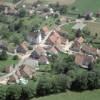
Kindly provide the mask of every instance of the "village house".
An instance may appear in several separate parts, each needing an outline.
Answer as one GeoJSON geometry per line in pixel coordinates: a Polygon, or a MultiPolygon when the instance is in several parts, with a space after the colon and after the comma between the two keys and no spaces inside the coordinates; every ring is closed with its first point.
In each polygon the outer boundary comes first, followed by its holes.
{"type": "Polygon", "coordinates": [[[12,84],[20,82],[19,81],[19,77],[15,74],[14,74],[10,76],[8,82],[8,84],[12,84]]]}
{"type": "Polygon", "coordinates": [[[42,48],[44,47],[39,46],[34,50],[36,51],[33,51],[30,57],[35,60],[37,60],[39,64],[49,64],[48,58],[47,57],[47,53],[46,49],[42,48]]]}
{"type": "Polygon", "coordinates": [[[81,50],[89,55],[91,55],[96,56],[97,54],[97,49],[87,44],[83,44],[81,50]]]}
{"type": "Polygon", "coordinates": [[[34,59],[39,59],[41,55],[42,56],[46,56],[46,50],[42,47],[38,46],[35,50],[35,51],[32,52],[31,57],[34,59]]]}
{"type": "Polygon", "coordinates": [[[64,38],[66,37],[63,37],[62,33],[61,33],[57,31],[52,31],[52,32],[47,41],[47,45],[50,45],[56,47],[56,50],[60,52],[64,52],[65,50],[67,39],[64,38]]]}
{"type": "Polygon", "coordinates": [[[39,65],[37,60],[30,58],[26,58],[28,59],[25,59],[23,63],[22,64],[22,65],[26,65],[32,67],[34,69],[38,69],[38,67],[39,65]]]}
{"type": "Polygon", "coordinates": [[[40,64],[49,64],[49,60],[48,60],[47,56],[40,56],[39,61],[38,59],[39,63],[40,64]]]}
{"type": "Polygon", "coordinates": [[[40,32],[41,31],[36,31],[38,32],[29,32],[31,33],[27,34],[27,38],[26,36],[28,42],[32,44],[37,44],[41,42],[42,40],[42,36],[40,32]]]}
{"type": "Polygon", "coordinates": [[[93,63],[94,59],[93,56],[90,56],[85,54],[77,53],[75,56],[75,62],[78,66],[79,65],[84,68],[88,68],[90,63],[93,63]]]}
{"type": "Polygon", "coordinates": [[[4,14],[9,15],[18,15],[18,10],[14,8],[6,7],[5,6],[4,14]]]}
{"type": "Polygon", "coordinates": [[[52,45],[60,45],[65,43],[64,39],[57,31],[53,31],[48,40],[48,43],[52,45]]]}
{"type": "Polygon", "coordinates": [[[16,49],[16,52],[24,54],[28,51],[28,44],[26,42],[22,42],[24,43],[19,44],[16,49]]]}
{"type": "Polygon", "coordinates": [[[31,67],[32,66],[22,65],[19,70],[20,73],[22,77],[26,77],[27,78],[32,79],[33,76],[36,71],[35,68],[31,67]]]}

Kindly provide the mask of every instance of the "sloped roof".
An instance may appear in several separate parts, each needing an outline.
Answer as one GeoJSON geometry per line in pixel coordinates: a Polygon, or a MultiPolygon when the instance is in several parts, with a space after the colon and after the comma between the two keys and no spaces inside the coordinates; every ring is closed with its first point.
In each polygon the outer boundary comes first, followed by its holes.
{"type": "Polygon", "coordinates": [[[42,63],[47,63],[48,62],[48,58],[46,56],[42,56],[39,58],[39,62],[42,63]]]}
{"type": "Polygon", "coordinates": [[[97,49],[87,44],[83,44],[82,49],[84,51],[87,53],[94,55],[97,55],[97,49]]]}
{"type": "Polygon", "coordinates": [[[91,56],[85,55],[87,54],[81,54],[79,53],[75,55],[75,63],[78,65],[83,66],[81,65],[86,66],[88,67],[89,64],[93,62],[93,57],[91,56]]]}
{"type": "Polygon", "coordinates": [[[41,55],[45,53],[46,52],[44,48],[39,46],[35,49],[35,50],[38,55],[41,55]]]}
{"type": "Polygon", "coordinates": [[[26,75],[30,78],[32,78],[33,74],[35,71],[35,69],[30,66],[24,65],[22,65],[19,71],[20,71],[20,72],[22,76],[26,75]],[[33,71],[33,69],[34,69],[34,70],[33,71]]]}
{"type": "Polygon", "coordinates": [[[53,33],[52,31],[51,37],[50,35],[49,39],[53,44],[61,44],[62,42],[62,38],[59,34],[59,33],[55,31],[53,33]]]}

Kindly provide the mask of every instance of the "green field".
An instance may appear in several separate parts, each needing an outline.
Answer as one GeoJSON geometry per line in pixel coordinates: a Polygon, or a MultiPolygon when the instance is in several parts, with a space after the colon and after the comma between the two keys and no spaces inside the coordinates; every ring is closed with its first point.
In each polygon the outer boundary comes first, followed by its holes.
{"type": "Polygon", "coordinates": [[[94,37],[97,32],[98,35],[95,41],[100,42],[100,23],[96,22],[92,23],[94,22],[88,22],[86,27],[84,28],[86,28],[91,32],[91,36],[93,36],[94,37]]]}
{"type": "Polygon", "coordinates": [[[74,27],[74,23],[70,23],[72,24],[64,24],[66,25],[62,26],[62,30],[69,32],[73,31],[72,30],[73,25],[74,27]]]}
{"type": "Polygon", "coordinates": [[[30,99],[33,100],[100,100],[100,90],[95,90],[93,91],[88,91],[80,93],[74,92],[72,92],[68,91],[68,92],[56,95],[53,95],[39,98],[35,99],[30,99]]]}
{"type": "Polygon", "coordinates": [[[100,10],[100,0],[76,0],[76,2],[71,6],[75,6],[78,12],[83,13],[81,12],[91,11],[95,12],[100,10]]]}

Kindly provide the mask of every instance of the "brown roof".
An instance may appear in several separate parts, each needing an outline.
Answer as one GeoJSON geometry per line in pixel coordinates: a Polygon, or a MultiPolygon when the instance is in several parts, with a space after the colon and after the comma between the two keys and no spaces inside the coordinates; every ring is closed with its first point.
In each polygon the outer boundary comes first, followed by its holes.
{"type": "Polygon", "coordinates": [[[8,82],[15,82],[19,79],[17,75],[16,74],[12,74],[14,75],[10,76],[8,82]]]}
{"type": "Polygon", "coordinates": [[[39,58],[39,62],[43,64],[47,64],[48,62],[48,58],[46,56],[42,56],[39,58]]]}
{"type": "Polygon", "coordinates": [[[19,45],[26,50],[28,49],[28,44],[25,42],[23,42],[19,45]]]}
{"type": "Polygon", "coordinates": [[[46,26],[45,25],[42,29],[42,30],[45,34],[46,36],[49,31],[48,27],[46,26]]]}
{"type": "Polygon", "coordinates": [[[38,55],[42,55],[45,54],[45,49],[42,47],[38,46],[35,50],[36,51],[38,55]]]}
{"type": "Polygon", "coordinates": [[[27,77],[32,78],[33,74],[35,70],[34,71],[32,67],[23,65],[24,66],[21,66],[20,70],[19,70],[22,76],[29,76],[27,77]]]}
{"type": "Polygon", "coordinates": [[[91,47],[91,46],[87,44],[83,44],[82,49],[83,51],[89,54],[93,55],[97,55],[97,49],[93,47],[91,47]]]}
{"type": "Polygon", "coordinates": [[[26,52],[28,49],[28,44],[26,42],[22,42],[17,48],[17,52],[22,52],[22,51],[26,52]]]}
{"type": "Polygon", "coordinates": [[[55,31],[53,33],[52,31],[51,37],[50,35],[49,39],[53,44],[62,44],[62,38],[59,34],[59,33],[55,31]]]}
{"type": "Polygon", "coordinates": [[[88,67],[88,66],[92,61],[93,63],[93,58],[94,57],[83,54],[78,53],[78,54],[75,55],[75,62],[77,65],[81,65],[82,66],[83,65],[88,67]]]}

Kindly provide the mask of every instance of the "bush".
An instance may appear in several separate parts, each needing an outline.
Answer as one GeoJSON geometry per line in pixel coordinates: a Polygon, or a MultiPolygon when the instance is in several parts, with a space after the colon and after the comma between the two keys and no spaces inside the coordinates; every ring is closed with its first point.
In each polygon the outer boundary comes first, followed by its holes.
{"type": "Polygon", "coordinates": [[[16,54],[14,57],[13,55],[13,60],[18,60],[19,58],[16,54]]]}
{"type": "Polygon", "coordinates": [[[29,50],[33,50],[33,47],[31,46],[28,47],[29,50]]]}

